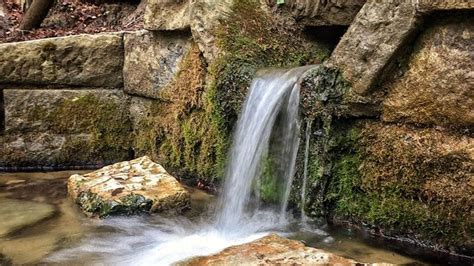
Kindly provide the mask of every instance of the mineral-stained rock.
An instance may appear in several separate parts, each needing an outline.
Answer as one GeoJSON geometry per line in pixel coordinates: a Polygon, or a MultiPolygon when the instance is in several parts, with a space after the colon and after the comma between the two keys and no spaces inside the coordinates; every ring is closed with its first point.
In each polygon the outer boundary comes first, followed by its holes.
{"type": "Polygon", "coordinates": [[[414,51],[409,59],[406,71],[401,76],[395,76],[388,86],[388,95],[383,104],[383,120],[391,122],[404,121],[419,124],[455,127],[474,127],[474,23],[474,16],[467,15],[441,19],[437,18],[434,24],[427,29],[417,41],[414,51]]]}
{"type": "Polygon", "coordinates": [[[357,265],[356,261],[344,258],[325,251],[313,248],[307,247],[299,241],[286,239],[275,234],[273,234],[249,243],[230,247],[217,254],[203,257],[197,257],[177,264],[180,265],[357,265]]]}
{"type": "Polygon", "coordinates": [[[388,64],[394,54],[409,37],[416,27],[418,22],[418,18],[416,8],[411,1],[385,1],[369,0],[362,8],[341,40],[334,51],[328,63],[329,66],[337,67],[342,73],[344,78],[351,83],[355,92],[361,94],[366,94],[388,64]]]}
{"type": "Polygon", "coordinates": [[[88,34],[21,42],[0,44],[0,83],[41,84],[53,84],[87,86],[118,87],[122,85],[123,50],[122,34],[108,33],[106,34],[88,35],[88,34]]]}
{"type": "MultiPolygon", "coordinates": [[[[279,8],[286,8],[290,9],[293,16],[299,23],[308,26],[339,25],[349,25],[366,1],[367,0],[337,1],[331,1],[311,0],[307,1],[291,0],[286,0],[283,6],[281,4],[279,8]]],[[[277,1],[270,0],[266,0],[267,4],[271,6],[275,6],[277,1]]]]}
{"type": "Polygon", "coordinates": [[[179,65],[183,56],[188,50],[190,46],[190,35],[185,33],[173,33],[159,32],[140,31],[132,33],[128,33],[124,35],[125,49],[124,76],[124,81],[125,91],[128,93],[157,99],[159,91],[169,85],[179,70],[179,65]]]}
{"type": "Polygon", "coordinates": [[[10,89],[4,90],[6,115],[5,128],[0,155],[0,167],[18,166],[22,167],[55,166],[71,166],[105,164],[128,159],[131,142],[129,136],[132,127],[128,114],[126,97],[120,90],[92,90],[88,89],[40,90],[24,88],[22,89],[10,89]]]}
{"type": "Polygon", "coordinates": [[[134,160],[117,163],[87,174],[71,176],[68,181],[68,193],[87,215],[96,215],[103,217],[109,215],[159,212],[168,211],[181,211],[189,206],[190,198],[189,192],[173,177],[167,173],[165,169],[160,165],[153,162],[146,156],[134,160]]]}
{"type": "Polygon", "coordinates": [[[50,217],[54,214],[55,210],[54,206],[48,204],[26,201],[2,198],[0,198],[0,211],[1,215],[0,230],[0,236],[3,236],[15,231],[36,223],[50,217]]]}

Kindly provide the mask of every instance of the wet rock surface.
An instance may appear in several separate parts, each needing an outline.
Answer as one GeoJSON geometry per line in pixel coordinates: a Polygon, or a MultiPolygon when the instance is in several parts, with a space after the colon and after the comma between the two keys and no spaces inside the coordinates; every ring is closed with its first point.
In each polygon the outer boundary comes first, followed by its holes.
{"type": "Polygon", "coordinates": [[[54,215],[56,209],[52,205],[43,203],[39,203],[28,201],[4,198],[0,198],[0,211],[1,215],[0,228],[0,236],[4,236],[21,229],[30,226],[48,218],[54,215]]]}
{"type": "Polygon", "coordinates": [[[109,215],[160,212],[168,211],[177,212],[181,211],[189,206],[190,198],[189,192],[173,177],[167,173],[165,169],[160,165],[153,162],[145,156],[134,160],[122,162],[105,167],[94,172],[82,175],[74,175],[69,178],[68,183],[68,193],[86,214],[95,215],[102,217],[109,215]]]}
{"type": "Polygon", "coordinates": [[[286,239],[275,234],[273,234],[259,239],[250,243],[230,247],[215,255],[194,258],[177,265],[354,265],[358,264],[356,261],[338,256],[334,254],[318,249],[307,247],[299,241],[286,239]]]}

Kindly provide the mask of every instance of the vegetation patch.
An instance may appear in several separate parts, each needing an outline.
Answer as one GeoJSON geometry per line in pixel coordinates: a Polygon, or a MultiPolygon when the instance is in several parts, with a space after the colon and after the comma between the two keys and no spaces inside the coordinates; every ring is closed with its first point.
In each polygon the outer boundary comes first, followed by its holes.
{"type": "Polygon", "coordinates": [[[469,185],[471,181],[473,160],[468,148],[472,141],[461,136],[451,135],[431,129],[414,129],[406,126],[390,125],[368,122],[358,122],[348,126],[339,127],[340,131],[334,135],[330,149],[334,161],[331,178],[325,198],[325,205],[334,220],[348,220],[382,230],[385,235],[405,236],[442,247],[472,248],[474,219],[472,215],[473,201],[473,187],[469,185]]]}
{"type": "Polygon", "coordinates": [[[135,134],[134,147],[139,153],[150,152],[153,158],[164,166],[186,179],[205,179],[209,182],[221,174],[222,167],[219,163],[224,156],[221,149],[224,138],[213,120],[214,103],[210,98],[209,92],[206,91],[205,81],[206,77],[206,66],[197,45],[193,44],[188,53],[183,60],[173,83],[160,92],[160,100],[152,102],[149,118],[140,120],[135,134]]]}

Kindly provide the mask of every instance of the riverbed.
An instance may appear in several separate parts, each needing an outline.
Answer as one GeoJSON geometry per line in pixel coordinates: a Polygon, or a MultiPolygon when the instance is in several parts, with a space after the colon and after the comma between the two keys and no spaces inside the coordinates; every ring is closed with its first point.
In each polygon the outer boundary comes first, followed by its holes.
{"type": "MultiPolygon", "coordinates": [[[[11,263],[16,264],[30,264],[43,263],[76,265],[101,263],[106,265],[131,264],[167,264],[198,255],[213,254],[229,246],[248,242],[272,232],[291,238],[302,240],[306,245],[326,250],[364,263],[381,262],[404,264],[427,264],[440,261],[438,257],[410,247],[403,249],[403,245],[374,238],[356,230],[319,224],[300,223],[297,219],[291,220],[281,226],[265,227],[264,219],[273,219],[271,209],[254,217],[250,217],[248,225],[251,229],[242,228],[237,234],[219,235],[213,228],[212,214],[217,197],[189,187],[192,193],[192,205],[189,211],[180,216],[152,215],[99,219],[86,217],[67,196],[66,181],[70,175],[85,171],[59,171],[61,172],[0,173],[0,207],[2,211],[0,222],[0,265],[11,263]]],[[[455,257],[439,256],[444,258],[443,263],[458,263],[455,257]]]]}

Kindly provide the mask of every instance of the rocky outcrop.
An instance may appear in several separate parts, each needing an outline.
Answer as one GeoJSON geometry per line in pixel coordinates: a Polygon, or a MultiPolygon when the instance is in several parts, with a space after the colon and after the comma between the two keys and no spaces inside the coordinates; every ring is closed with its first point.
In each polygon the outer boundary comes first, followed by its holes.
{"type": "Polygon", "coordinates": [[[342,73],[344,78],[351,83],[354,91],[359,94],[366,94],[377,80],[393,55],[410,36],[415,29],[419,21],[415,6],[409,1],[398,2],[394,1],[381,1],[369,0],[362,8],[341,40],[334,51],[327,65],[331,67],[337,67],[342,73]]]}
{"type": "Polygon", "coordinates": [[[290,10],[293,17],[301,24],[308,26],[342,25],[350,25],[354,18],[366,1],[367,0],[341,1],[333,1],[313,0],[307,1],[291,0],[287,0],[282,4],[278,6],[276,1],[270,0],[266,0],[266,2],[269,6],[281,8],[290,10]]]}
{"type": "Polygon", "coordinates": [[[183,0],[149,0],[145,14],[145,28],[149,30],[176,30],[191,29],[194,39],[198,44],[205,57],[209,62],[215,59],[219,53],[216,46],[215,39],[216,29],[220,23],[220,21],[228,15],[235,0],[201,0],[197,1],[183,0]]]}
{"type": "Polygon", "coordinates": [[[334,51],[326,66],[339,69],[342,73],[344,78],[351,83],[355,93],[362,95],[368,95],[383,77],[386,69],[391,69],[393,60],[408,41],[412,40],[423,16],[427,13],[440,10],[450,10],[473,9],[474,5],[465,1],[384,1],[368,0],[359,12],[334,51]]]}
{"type": "Polygon", "coordinates": [[[307,247],[299,241],[286,239],[275,234],[273,234],[252,242],[227,248],[217,254],[203,257],[194,258],[184,262],[178,263],[178,265],[361,265],[353,260],[344,258],[325,251],[313,248],[307,247]]]}
{"type": "Polygon", "coordinates": [[[190,35],[185,33],[170,34],[168,33],[155,33],[147,31],[141,31],[132,33],[126,33],[124,37],[125,54],[124,71],[123,69],[124,81],[124,89],[126,93],[152,98],[158,98],[160,90],[171,85],[176,75],[180,69],[180,63],[183,57],[190,48],[190,35]]]}
{"type": "Polygon", "coordinates": [[[129,158],[131,126],[127,109],[127,99],[120,90],[94,90],[80,89],[43,90],[23,88],[19,89],[10,89],[4,90],[6,116],[5,129],[0,156],[0,167],[51,166],[49,167],[62,166],[101,165],[129,158]]]}
{"type": "Polygon", "coordinates": [[[415,45],[414,51],[408,60],[408,64],[401,75],[395,75],[387,86],[388,95],[383,102],[383,120],[389,122],[398,122],[402,121],[417,124],[462,128],[468,128],[474,126],[474,78],[474,23],[473,25],[474,15],[461,15],[454,18],[437,18],[433,25],[419,37],[415,45]]]}
{"type": "Polygon", "coordinates": [[[48,84],[83,86],[112,87],[118,87],[122,85],[123,52],[122,34],[108,34],[80,35],[13,43],[0,44],[0,83],[19,84],[48,84]]]}
{"type": "Polygon", "coordinates": [[[145,156],[134,160],[117,163],[103,168],[88,174],[71,176],[68,181],[68,193],[86,214],[95,215],[102,217],[109,215],[159,212],[168,211],[181,211],[189,206],[190,197],[189,193],[175,178],[168,174],[164,168],[160,165],[155,163],[145,156]]]}

